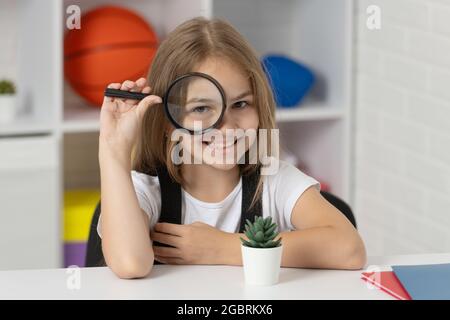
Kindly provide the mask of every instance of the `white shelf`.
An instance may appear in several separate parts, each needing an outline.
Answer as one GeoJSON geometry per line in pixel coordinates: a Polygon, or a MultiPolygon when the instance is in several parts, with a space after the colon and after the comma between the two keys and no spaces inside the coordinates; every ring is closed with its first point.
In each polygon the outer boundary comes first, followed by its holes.
{"type": "Polygon", "coordinates": [[[17,136],[21,135],[25,136],[34,135],[40,135],[51,134],[54,128],[52,124],[47,120],[39,119],[31,114],[26,116],[21,116],[16,118],[13,122],[5,124],[0,124],[0,137],[9,136],[17,136]]]}
{"type": "MultiPolygon", "coordinates": [[[[312,103],[290,108],[277,108],[276,113],[276,118],[277,122],[315,121],[341,119],[344,115],[342,108],[336,107],[332,107],[318,103],[312,103]]],[[[101,109],[86,105],[73,105],[65,109],[64,120],[62,128],[64,133],[73,133],[94,132],[99,131],[99,122],[100,110],[101,109]]]]}
{"type": "Polygon", "coordinates": [[[344,116],[343,109],[338,107],[331,107],[317,103],[309,104],[301,105],[297,107],[289,108],[277,108],[276,113],[276,118],[277,122],[286,122],[309,121],[316,121],[327,120],[340,119],[344,116]]]}
{"type": "Polygon", "coordinates": [[[86,104],[73,104],[66,107],[64,114],[64,120],[62,126],[62,131],[65,133],[78,133],[86,132],[99,131],[100,108],[90,106],[86,104]]]}

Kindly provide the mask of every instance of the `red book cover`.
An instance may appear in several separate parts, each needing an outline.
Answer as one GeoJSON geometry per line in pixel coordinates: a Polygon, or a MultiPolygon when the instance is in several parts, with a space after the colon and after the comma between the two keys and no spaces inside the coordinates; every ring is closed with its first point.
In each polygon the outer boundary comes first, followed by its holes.
{"type": "Polygon", "coordinates": [[[362,279],[370,283],[376,287],[379,288],[394,297],[400,300],[412,300],[408,293],[404,288],[396,276],[393,271],[386,271],[384,272],[368,272],[362,273],[362,279]]]}

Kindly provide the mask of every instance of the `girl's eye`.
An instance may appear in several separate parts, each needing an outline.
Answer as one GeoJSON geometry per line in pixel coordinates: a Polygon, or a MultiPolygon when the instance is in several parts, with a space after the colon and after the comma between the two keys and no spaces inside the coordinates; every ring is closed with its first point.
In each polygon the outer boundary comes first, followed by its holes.
{"type": "Polygon", "coordinates": [[[240,101],[236,102],[233,106],[233,107],[238,109],[242,109],[248,106],[249,106],[249,102],[245,101],[240,101]]]}
{"type": "Polygon", "coordinates": [[[196,106],[198,107],[194,107],[191,111],[192,112],[200,113],[204,113],[204,112],[208,111],[209,108],[206,106],[196,106]]]}

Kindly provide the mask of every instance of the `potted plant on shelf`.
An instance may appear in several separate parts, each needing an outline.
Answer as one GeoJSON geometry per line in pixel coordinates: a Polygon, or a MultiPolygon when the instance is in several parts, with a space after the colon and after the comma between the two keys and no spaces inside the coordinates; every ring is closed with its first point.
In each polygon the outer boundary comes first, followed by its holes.
{"type": "Polygon", "coordinates": [[[10,122],[15,118],[16,112],[16,94],[15,96],[16,91],[15,87],[12,81],[6,80],[1,80],[0,83],[0,123],[6,123],[10,122]]]}
{"type": "Polygon", "coordinates": [[[246,219],[245,234],[248,240],[241,238],[241,246],[245,280],[247,284],[256,285],[272,285],[278,282],[280,266],[281,264],[282,248],[281,238],[274,240],[279,234],[277,228],[277,224],[273,222],[271,217],[264,218],[256,216],[254,223],[246,219]]]}

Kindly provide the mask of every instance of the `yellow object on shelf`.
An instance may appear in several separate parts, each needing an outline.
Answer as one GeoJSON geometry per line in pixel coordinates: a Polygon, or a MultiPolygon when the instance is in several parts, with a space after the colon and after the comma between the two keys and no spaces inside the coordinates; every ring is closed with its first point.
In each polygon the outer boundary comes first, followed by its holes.
{"type": "Polygon", "coordinates": [[[64,192],[64,242],[74,242],[87,241],[88,239],[90,226],[92,217],[97,204],[100,200],[100,190],[94,189],[84,189],[80,190],[72,190],[64,192]]]}

